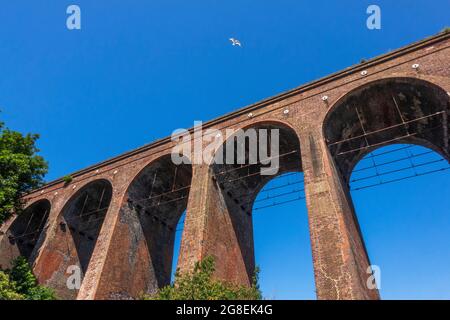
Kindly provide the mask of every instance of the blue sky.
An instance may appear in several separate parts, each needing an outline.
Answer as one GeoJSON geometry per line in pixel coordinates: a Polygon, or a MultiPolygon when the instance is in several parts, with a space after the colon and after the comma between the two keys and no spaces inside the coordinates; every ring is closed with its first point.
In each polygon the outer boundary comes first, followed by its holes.
{"type": "MultiPolygon", "coordinates": [[[[168,135],[176,128],[192,127],[194,119],[205,121],[357,63],[362,59],[373,57],[434,34],[450,24],[450,0],[346,1],[264,1],[232,0],[228,1],[114,0],[74,0],[2,1],[0,5],[0,100],[1,118],[14,130],[41,133],[39,147],[51,166],[47,179],[51,180],[168,135]],[[82,13],[82,30],[69,32],[66,27],[66,7],[71,4],[80,5],[82,13]],[[366,28],[366,9],[369,4],[378,4],[382,10],[382,30],[371,31],[366,28]],[[243,44],[243,48],[232,47],[228,40],[236,36],[243,44]]],[[[357,212],[373,263],[384,266],[382,296],[388,298],[450,298],[449,254],[448,250],[450,223],[448,212],[448,172],[395,184],[359,191],[354,194],[357,212]]],[[[305,204],[301,201],[255,214],[256,257],[261,269],[261,283],[265,296],[275,298],[315,298],[305,204]]]]}

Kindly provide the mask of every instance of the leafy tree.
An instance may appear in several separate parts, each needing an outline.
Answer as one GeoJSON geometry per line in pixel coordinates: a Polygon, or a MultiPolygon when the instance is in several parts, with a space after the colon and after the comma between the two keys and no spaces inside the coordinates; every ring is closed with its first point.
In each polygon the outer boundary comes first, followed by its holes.
{"type": "Polygon", "coordinates": [[[32,271],[27,261],[24,257],[20,256],[13,261],[13,266],[9,273],[11,280],[15,282],[18,293],[26,294],[32,290],[36,285],[36,279],[32,272],[32,271]]]}
{"type": "Polygon", "coordinates": [[[23,135],[19,132],[13,131],[5,127],[3,122],[0,122],[0,225],[15,212],[20,213],[21,205],[21,196],[32,189],[43,185],[43,178],[47,171],[48,166],[45,160],[41,156],[37,155],[38,149],[35,144],[39,136],[36,134],[31,134],[23,135]]]}
{"type": "Polygon", "coordinates": [[[17,290],[16,286],[14,282],[10,280],[10,278],[8,274],[2,271],[0,271],[0,300],[23,300],[24,296],[18,293],[17,290]]]}
{"type": "Polygon", "coordinates": [[[52,300],[56,299],[54,292],[50,289],[46,287],[38,285],[37,280],[33,274],[30,266],[25,258],[20,256],[14,260],[12,269],[7,271],[0,271],[0,300],[19,300],[23,299],[30,300],[52,300]]]}
{"type": "Polygon", "coordinates": [[[250,287],[237,285],[213,279],[213,273],[215,269],[214,257],[208,256],[204,260],[197,262],[192,273],[180,274],[177,270],[175,283],[160,289],[154,296],[144,296],[144,300],[259,300],[262,298],[258,283],[258,270],[256,270],[252,285],[250,287]]]}

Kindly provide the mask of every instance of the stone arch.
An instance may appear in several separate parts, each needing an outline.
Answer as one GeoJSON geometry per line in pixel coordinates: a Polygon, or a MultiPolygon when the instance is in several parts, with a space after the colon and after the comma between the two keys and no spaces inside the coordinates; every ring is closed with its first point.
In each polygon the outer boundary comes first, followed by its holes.
{"type": "Polygon", "coordinates": [[[399,77],[394,77],[372,81],[351,91],[342,97],[328,110],[322,126],[323,134],[330,153],[334,160],[343,178],[347,183],[354,165],[368,153],[379,147],[395,143],[419,144],[433,149],[447,159],[450,158],[449,140],[448,136],[450,109],[450,99],[445,90],[431,82],[415,78],[399,77]]]}
{"type": "Polygon", "coordinates": [[[192,166],[184,163],[178,165],[174,164],[169,153],[146,164],[131,181],[127,188],[119,213],[119,228],[133,239],[124,239],[122,245],[127,247],[128,261],[124,271],[128,273],[128,280],[124,282],[128,296],[134,297],[142,292],[153,293],[159,288],[170,284],[176,226],[187,206],[188,198],[192,176],[192,166]]]}
{"type": "Polygon", "coordinates": [[[85,273],[99,233],[112,197],[112,186],[109,181],[102,179],[91,182],[83,187],[74,195],[70,199],[63,209],[59,219],[59,225],[60,229],[68,229],[73,239],[82,271],[85,273]]]}
{"type": "Polygon", "coordinates": [[[55,222],[46,244],[45,249],[42,253],[39,259],[40,260],[36,270],[39,280],[45,284],[55,289],[58,297],[65,299],[75,299],[79,288],[69,288],[67,284],[68,277],[76,272],[80,274],[82,280],[87,269],[97,241],[106,214],[112,200],[113,188],[110,182],[105,179],[99,179],[86,183],[66,201],[55,222]],[[75,266],[78,271],[74,272],[71,266],[75,266]]]}
{"type": "MultiPolygon", "coordinates": [[[[230,254],[226,253],[227,247],[219,248],[215,251],[216,259],[224,259],[220,256],[223,249],[223,254],[231,261],[242,261],[246,274],[237,276],[233,280],[240,283],[250,283],[254,273],[255,267],[252,214],[253,203],[259,192],[268,182],[278,176],[288,172],[302,172],[300,141],[296,132],[290,125],[280,121],[259,121],[242,128],[244,133],[249,133],[248,129],[256,129],[256,141],[250,141],[251,135],[246,136],[244,140],[239,138],[237,133],[227,138],[216,152],[214,160],[210,165],[211,172],[217,192],[211,211],[228,211],[230,239],[236,239],[238,250],[232,253],[237,256],[232,258],[230,254]],[[269,144],[274,141],[274,130],[278,130],[279,136],[279,147],[275,154],[271,154],[270,149],[263,153],[271,159],[278,161],[278,170],[271,172],[270,168],[275,167],[264,162],[264,158],[259,154],[261,145],[269,144]],[[238,150],[244,151],[244,156],[238,162],[238,150]],[[260,129],[266,129],[267,137],[259,135],[260,129]],[[226,158],[229,153],[233,153],[232,161],[227,163],[226,158]],[[224,159],[224,163],[218,163],[217,159],[224,159]],[[252,159],[252,155],[256,150],[257,156],[252,159]],[[270,174],[263,176],[262,171],[270,174]],[[231,147],[227,148],[228,142],[231,147]]],[[[217,265],[218,272],[227,278],[227,264],[233,262],[225,262],[217,265]]]]}
{"type": "Polygon", "coordinates": [[[49,200],[45,199],[40,199],[29,205],[18,215],[14,219],[0,239],[0,269],[9,267],[12,260],[18,256],[22,256],[29,260],[32,258],[32,254],[38,244],[38,240],[44,230],[51,208],[51,204],[49,200]]]}
{"type": "MultiPolygon", "coordinates": [[[[361,247],[367,259],[366,263],[370,265],[350,192],[350,177],[354,168],[359,161],[371,152],[379,148],[394,144],[411,144],[423,146],[432,149],[448,160],[450,152],[449,148],[448,125],[450,106],[450,100],[448,94],[438,85],[421,79],[404,77],[392,77],[371,82],[354,89],[342,97],[329,109],[322,126],[323,134],[331,162],[336,169],[343,201],[347,203],[349,213],[351,213],[358,236],[361,240],[361,247]]],[[[351,250],[359,251],[358,247],[351,250]]]]}

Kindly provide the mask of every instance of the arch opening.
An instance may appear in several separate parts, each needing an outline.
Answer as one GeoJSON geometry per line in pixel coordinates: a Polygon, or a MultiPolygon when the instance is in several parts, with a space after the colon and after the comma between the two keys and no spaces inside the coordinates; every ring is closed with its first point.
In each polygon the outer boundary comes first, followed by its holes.
{"type": "MultiPolygon", "coordinates": [[[[323,133],[329,152],[340,175],[352,207],[357,210],[357,218],[362,221],[360,232],[364,235],[368,257],[383,262],[377,246],[383,243],[383,239],[373,236],[373,227],[385,221],[397,221],[395,227],[399,229],[413,221],[415,217],[407,215],[406,211],[415,212],[420,208],[429,214],[434,213],[422,205],[430,200],[422,198],[423,186],[419,187],[416,182],[420,180],[432,187],[434,181],[426,179],[439,179],[439,173],[447,172],[450,152],[448,132],[449,128],[450,98],[442,88],[423,80],[408,78],[390,78],[369,83],[352,91],[337,102],[330,110],[324,122],[323,133]],[[409,189],[409,195],[416,194],[411,199],[404,191],[409,189]],[[389,190],[389,192],[381,192],[375,190],[389,190]],[[423,199],[418,204],[414,201],[419,199],[423,199]],[[371,188],[382,185],[383,187],[371,188]]],[[[401,297],[401,290],[391,296],[381,285],[381,295],[389,297],[401,297]]],[[[405,238],[393,232],[391,242],[402,242],[405,238]]],[[[392,225],[383,224],[383,228],[394,229],[392,225]]],[[[381,247],[388,252],[390,247],[386,244],[381,247]]],[[[405,233],[406,239],[410,239],[411,234],[405,233]]],[[[413,227],[422,228],[424,224],[413,227]]],[[[403,269],[403,274],[409,273],[403,269]]],[[[446,211],[442,206],[440,210],[446,211]]],[[[392,259],[397,259],[393,254],[392,259]]]]}
{"type": "Polygon", "coordinates": [[[59,299],[76,299],[78,292],[78,281],[68,282],[72,275],[77,278],[81,284],[83,280],[93,253],[95,246],[112,198],[112,186],[110,182],[102,179],[93,181],[82,187],[68,200],[60,212],[53,225],[45,245],[34,268],[35,273],[39,282],[54,289],[59,299]]]}
{"type": "Polygon", "coordinates": [[[38,242],[38,240],[44,230],[51,208],[51,203],[45,199],[33,203],[17,216],[1,239],[0,244],[0,270],[4,267],[9,267],[12,260],[18,256],[23,256],[29,260],[38,242]]]}
{"type": "MultiPolygon", "coordinates": [[[[244,263],[247,283],[253,278],[257,260],[262,270],[260,281],[263,294],[277,298],[297,296],[297,292],[292,293],[292,282],[287,281],[287,277],[301,281],[297,276],[299,270],[309,269],[310,285],[314,286],[306,207],[305,203],[298,205],[304,198],[300,144],[296,132],[285,124],[274,122],[261,122],[243,129],[245,140],[240,132],[229,138],[216,152],[215,160],[211,166],[216,186],[220,193],[219,207],[227,211],[230,218],[233,237],[237,239],[239,250],[238,254],[244,263]],[[290,249],[303,254],[294,257],[286,251],[284,237],[289,237],[294,241],[290,249]],[[277,170],[272,172],[268,164],[266,155],[271,159],[277,159],[277,170]],[[269,258],[277,255],[277,261],[283,261],[280,265],[269,258]],[[278,148],[272,148],[270,144],[278,141],[278,148]],[[294,223],[287,226],[286,220],[291,218],[294,223]],[[235,162],[219,161],[232,158],[235,162]],[[243,157],[239,159],[238,154],[244,150],[243,157]],[[280,259],[282,252],[284,261],[280,259]],[[276,290],[283,291],[279,295],[276,290]],[[270,174],[264,174],[269,169],[270,174]],[[273,282],[269,279],[279,279],[273,282]],[[249,130],[255,130],[254,134],[249,130]],[[310,261],[305,262],[302,258],[310,261]]],[[[242,279],[233,279],[243,283],[242,279]]],[[[234,251],[234,247],[227,250],[234,251]]]]}
{"type": "Polygon", "coordinates": [[[126,202],[122,207],[121,212],[122,220],[130,225],[134,224],[134,232],[137,238],[134,247],[145,247],[142,252],[130,258],[132,269],[137,264],[143,264],[149,267],[138,272],[143,272],[147,282],[145,290],[149,293],[169,284],[173,278],[173,271],[176,267],[174,253],[178,254],[181,238],[182,222],[181,217],[186,211],[192,175],[192,168],[190,164],[174,165],[170,155],[166,155],[150,163],[140,172],[130,185],[126,195],[126,202]],[[177,248],[174,247],[177,235],[177,248]],[[151,270],[149,275],[147,270],[151,270]]]}
{"type": "Polygon", "coordinates": [[[450,192],[449,176],[450,168],[449,162],[434,150],[421,146],[409,144],[395,144],[382,147],[370,153],[360,160],[353,170],[350,180],[350,189],[371,263],[377,266],[380,276],[377,283],[381,297],[385,299],[449,299],[448,288],[450,280],[446,275],[450,254],[447,249],[447,245],[450,240],[448,210],[443,201],[450,192]]]}
{"type": "Polygon", "coordinates": [[[175,282],[175,278],[178,266],[178,261],[181,248],[182,233],[183,233],[185,218],[186,220],[186,210],[185,210],[180,217],[178,222],[175,228],[175,231],[173,255],[172,263],[171,278],[170,282],[173,283],[175,282]]]}
{"type": "Polygon", "coordinates": [[[253,206],[253,226],[255,249],[255,258],[257,265],[261,267],[260,274],[260,287],[265,298],[272,299],[285,299],[312,300],[316,299],[312,253],[309,232],[308,214],[305,200],[303,172],[289,172],[278,176],[267,182],[256,197],[253,206]]]}
{"type": "Polygon", "coordinates": [[[83,274],[86,272],[91,257],[106,214],[112,198],[112,186],[107,180],[99,180],[90,183],[82,188],[78,193],[73,196],[63,210],[58,220],[60,229],[64,233],[70,232],[71,237],[71,242],[75,248],[77,257],[83,274]]]}

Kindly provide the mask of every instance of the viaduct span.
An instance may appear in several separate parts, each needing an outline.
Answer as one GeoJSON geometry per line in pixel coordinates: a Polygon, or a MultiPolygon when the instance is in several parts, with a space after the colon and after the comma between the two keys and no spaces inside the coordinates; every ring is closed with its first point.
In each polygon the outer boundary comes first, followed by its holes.
{"type": "MultiPolygon", "coordinates": [[[[250,284],[255,264],[252,228],[252,206],[256,194],[273,177],[257,174],[259,166],[188,164],[174,165],[169,154],[176,143],[166,138],[72,174],[73,179],[69,184],[60,179],[49,183],[25,196],[25,211],[7,222],[0,228],[0,265],[7,268],[12,258],[20,254],[29,259],[40,282],[55,289],[60,297],[70,299],[120,299],[134,297],[143,292],[152,292],[170,282],[175,230],[181,215],[186,212],[178,264],[181,272],[191,270],[195,262],[210,254],[216,258],[216,277],[242,284],[250,284]],[[69,290],[66,285],[67,270],[72,264],[80,267],[83,278],[80,290],[69,290]]],[[[424,146],[437,152],[446,159],[450,159],[449,137],[450,97],[450,33],[442,33],[432,37],[231,113],[204,124],[203,128],[227,129],[254,128],[277,128],[280,133],[280,174],[288,172],[303,172],[317,295],[318,299],[379,299],[378,291],[366,288],[367,270],[370,264],[349,190],[349,176],[358,161],[377,148],[396,143],[404,143],[424,146]]]]}

